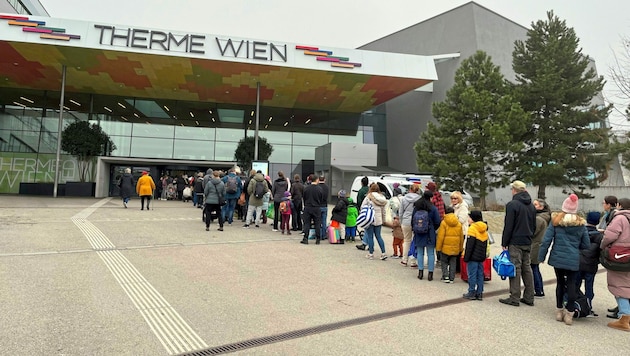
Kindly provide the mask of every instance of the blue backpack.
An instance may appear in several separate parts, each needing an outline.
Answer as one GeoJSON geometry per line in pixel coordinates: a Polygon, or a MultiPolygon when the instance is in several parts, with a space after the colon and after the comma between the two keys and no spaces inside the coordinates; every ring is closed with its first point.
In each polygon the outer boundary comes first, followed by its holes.
{"type": "Polygon", "coordinates": [[[418,210],[413,213],[412,222],[413,232],[419,234],[424,234],[429,231],[430,221],[428,211],[424,210],[418,210]]]}

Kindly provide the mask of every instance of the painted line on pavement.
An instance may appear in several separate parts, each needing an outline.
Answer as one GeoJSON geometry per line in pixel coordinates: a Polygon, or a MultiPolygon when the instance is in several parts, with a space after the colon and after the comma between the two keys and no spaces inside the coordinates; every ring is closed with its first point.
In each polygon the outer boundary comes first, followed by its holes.
{"type": "Polygon", "coordinates": [[[71,220],[80,229],[134,305],[138,309],[152,331],[169,354],[173,355],[198,349],[207,348],[206,344],[163,297],[142,275],[133,265],[98,228],[86,219],[97,209],[108,202],[112,198],[106,198],[76,214],[71,220]]]}

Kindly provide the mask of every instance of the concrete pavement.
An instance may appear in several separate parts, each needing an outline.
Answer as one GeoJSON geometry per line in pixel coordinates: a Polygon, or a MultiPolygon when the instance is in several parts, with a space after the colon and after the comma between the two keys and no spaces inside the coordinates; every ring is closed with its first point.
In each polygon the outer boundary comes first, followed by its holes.
{"type": "MultiPolygon", "coordinates": [[[[572,327],[555,321],[554,272],[547,264],[541,267],[546,282],[546,298],[536,300],[536,306],[508,307],[497,302],[499,297],[507,296],[508,283],[495,276],[486,285],[484,302],[466,301],[460,297],[466,291],[467,283],[443,284],[437,268],[436,281],[416,280],[417,269],[401,267],[397,260],[368,260],[352,245],[300,245],[300,234],[282,235],[267,227],[244,229],[239,221],[219,232],[215,223],[206,233],[199,210],[184,202],[154,201],[151,211],[140,211],[137,198],[125,210],[118,199],[65,198],[0,196],[0,355],[173,355],[208,349],[197,354],[215,354],[217,346],[228,345],[225,349],[242,355],[373,355],[410,353],[471,354],[619,355],[626,354],[629,334],[606,327],[605,309],[615,304],[607,290],[605,272],[596,276],[594,308],[601,316],[577,320],[572,327]]],[[[502,224],[502,213],[487,213],[486,218],[498,241],[502,224]]],[[[387,252],[391,254],[391,231],[384,229],[387,252]]],[[[500,250],[497,242],[492,248],[494,254],[500,250]]]]}

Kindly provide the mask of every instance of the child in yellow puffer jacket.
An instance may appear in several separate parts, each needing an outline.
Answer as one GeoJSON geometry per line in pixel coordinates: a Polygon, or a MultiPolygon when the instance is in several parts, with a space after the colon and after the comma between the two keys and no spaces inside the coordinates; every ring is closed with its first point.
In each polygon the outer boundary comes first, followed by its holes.
{"type": "Polygon", "coordinates": [[[442,280],[446,283],[453,283],[455,278],[456,268],[456,264],[463,250],[464,237],[463,232],[462,225],[458,218],[454,213],[454,209],[448,206],[445,210],[445,214],[437,233],[436,252],[441,254],[442,280]]]}

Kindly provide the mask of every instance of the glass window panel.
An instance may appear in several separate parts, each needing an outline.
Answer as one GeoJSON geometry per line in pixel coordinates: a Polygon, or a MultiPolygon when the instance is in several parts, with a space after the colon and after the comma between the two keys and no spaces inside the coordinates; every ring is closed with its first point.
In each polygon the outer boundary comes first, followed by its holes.
{"type": "Polygon", "coordinates": [[[139,137],[133,137],[131,143],[130,156],[136,157],[159,158],[172,158],[173,148],[173,140],[171,139],[145,138],[139,137]]]}
{"type": "Polygon", "coordinates": [[[132,135],[135,137],[145,137],[168,138],[174,138],[174,126],[170,125],[146,124],[134,123],[133,128],[132,135]]]}
{"type": "Polygon", "coordinates": [[[302,160],[314,160],[315,156],[315,147],[311,146],[293,146],[292,149],[292,164],[297,164],[302,160]]]}
{"type": "Polygon", "coordinates": [[[57,132],[53,133],[46,131],[42,131],[41,135],[38,134],[39,138],[39,153],[56,153],[57,148],[58,134],[57,132]]]}
{"type": "MultiPolygon", "coordinates": [[[[216,128],[216,141],[228,141],[237,142],[244,138],[244,130],[240,129],[236,129],[216,128]]],[[[253,136],[253,131],[252,134],[253,136]]]]}
{"type": "Polygon", "coordinates": [[[338,142],[357,143],[362,143],[363,137],[362,132],[359,131],[356,136],[336,135],[329,135],[329,142],[338,142]]]}
{"type": "Polygon", "coordinates": [[[215,142],[215,160],[234,161],[234,156],[236,149],[238,145],[238,142],[215,142]]]}
{"type": "Polygon", "coordinates": [[[129,157],[131,148],[131,136],[110,136],[110,138],[114,143],[116,147],[116,150],[112,151],[112,156],[123,157],[129,157]]]}
{"type": "Polygon", "coordinates": [[[175,129],[175,138],[178,139],[206,140],[214,141],[215,137],[215,128],[199,127],[185,127],[177,126],[175,129]]]}
{"type": "MultiPolygon", "coordinates": [[[[132,124],[127,122],[113,121],[100,121],[100,125],[106,134],[110,135],[121,135],[130,136],[131,134],[132,124]]],[[[92,122],[97,123],[93,119],[92,122]]]]}
{"type": "Polygon", "coordinates": [[[277,144],[273,146],[273,151],[271,155],[268,160],[274,163],[291,163],[291,145],[281,145],[277,144]]]}
{"type": "Polygon", "coordinates": [[[293,145],[308,144],[317,147],[328,143],[328,135],[324,134],[320,134],[298,133],[293,133],[293,145]]]}
{"type": "MultiPolygon", "coordinates": [[[[259,136],[267,139],[267,142],[273,145],[276,144],[291,144],[292,140],[292,134],[289,132],[267,131],[259,131],[259,136]]],[[[248,132],[248,135],[253,135],[254,131],[252,130],[248,132]]]]}
{"type": "MultiPolygon", "coordinates": [[[[174,140],[174,159],[187,159],[210,160],[214,160],[214,141],[182,140],[174,140]]],[[[235,148],[232,151],[232,156],[233,156],[235,148]]]]}

